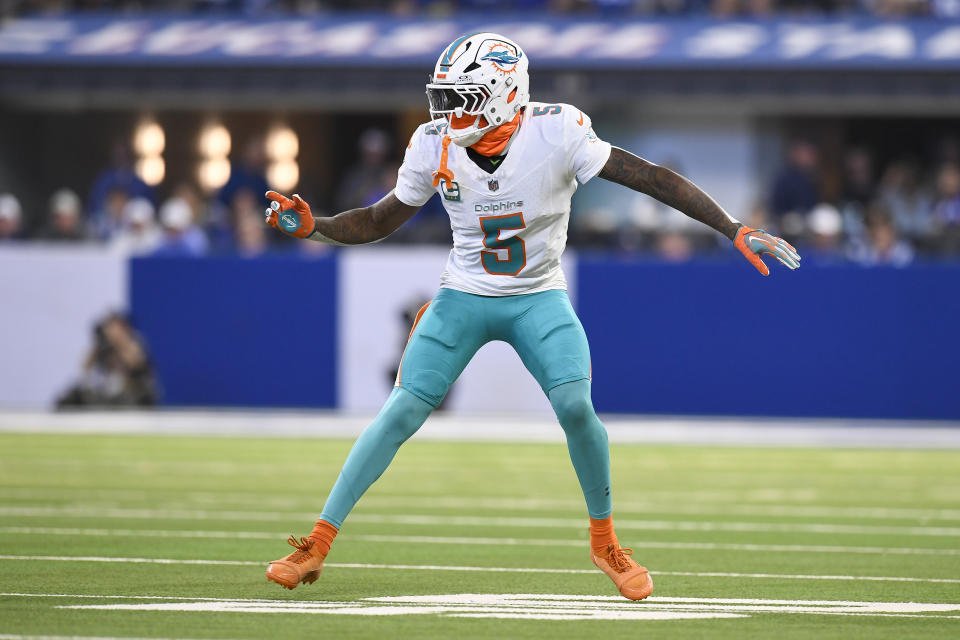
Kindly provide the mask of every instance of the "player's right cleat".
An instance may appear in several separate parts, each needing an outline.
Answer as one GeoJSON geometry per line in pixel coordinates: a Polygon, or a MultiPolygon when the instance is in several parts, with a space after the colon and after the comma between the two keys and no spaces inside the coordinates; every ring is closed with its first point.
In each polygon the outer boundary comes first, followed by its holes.
{"type": "Polygon", "coordinates": [[[296,537],[291,535],[286,542],[297,549],[284,558],[270,563],[266,571],[266,578],[288,589],[293,589],[300,583],[311,584],[317,580],[321,572],[324,558],[314,540],[310,538],[302,537],[298,541],[296,537]]]}
{"type": "Polygon", "coordinates": [[[591,549],[590,556],[593,563],[611,578],[623,596],[632,600],[641,600],[647,598],[653,591],[653,582],[648,570],[634,561],[630,556],[634,550],[627,548],[622,548],[617,544],[609,544],[606,548],[604,553],[599,556],[591,549]]]}

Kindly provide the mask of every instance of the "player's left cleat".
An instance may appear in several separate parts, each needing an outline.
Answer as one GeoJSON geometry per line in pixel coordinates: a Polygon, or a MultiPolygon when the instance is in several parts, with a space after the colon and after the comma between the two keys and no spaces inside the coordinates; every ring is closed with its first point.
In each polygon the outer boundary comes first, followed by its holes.
{"type": "Polygon", "coordinates": [[[611,578],[623,596],[632,600],[641,600],[647,598],[653,591],[653,582],[648,570],[634,561],[631,557],[633,550],[628,548],[622,548],[617,544],[609,544],[603,554],[598,557],[591,548],[590,556],[593,563],[611,578]]]}
{"type": "Polygon", "coordinates": [[[302,537],[298,540],[295,536],[291,535],[286,542],[297,549],[284,558],[270,563],[266,571],[266,578],[288,589],[293,589],[300,583],[311,584],[317,580],[321,572],[324,559],[314,539],[302,537]]]}

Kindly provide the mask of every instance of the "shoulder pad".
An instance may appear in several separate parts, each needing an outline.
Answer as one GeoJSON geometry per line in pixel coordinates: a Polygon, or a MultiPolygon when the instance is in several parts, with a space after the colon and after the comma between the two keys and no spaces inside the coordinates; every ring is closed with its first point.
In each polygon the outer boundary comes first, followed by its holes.
{"type": "Polygon", "coordinates": [[[531,122],[541,130],[543,138],[553,145],[563,145],[569,137],[584,128],[589,129],[591,120],[575,106],[563,103],[550,104],[546,103],[536,103],[530,102],[527,107],[530,111],[531,122]]]}
{"type": "Polygon", "coordinates": [[[589,130],[591,126],[591,120],[589,116],[575,106],[567,104],[562,104],[563,124],[565,130],[572,130],[577,132],[589,130]]]}
{"type": "Polygon", "coordinates": [[[540,138],[550,145],[562,145],[564,137],[563,132],[563,120],[564,112],[563,105],[558,104],[535,102],[529,102],[525,107],[529,124],[537,130],[540,138]]]}
{"type": "Polygon", "coordinates": [[[445,132],[446,124],[438,125],[434,122],[428,122],[419,125],[412,135],[405,150],[405,157],[409,158],[412,155],[418,157],[429,157],[439,152],[442,145],[442,137],[445,132]]]}

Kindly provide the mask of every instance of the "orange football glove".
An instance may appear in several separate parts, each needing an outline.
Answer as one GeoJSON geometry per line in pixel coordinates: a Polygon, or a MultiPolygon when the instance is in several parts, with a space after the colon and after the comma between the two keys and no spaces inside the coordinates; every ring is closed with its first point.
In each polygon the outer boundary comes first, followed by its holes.
{"type": "Polygon", "coordinates": [[[270,208],[266,209],[266,223],[289,235],[299,238],[304,238],[310,235],[314,231],[315,221],[308,204],[297,194],[293,194],[292,200],[279,193],[271,190],[266,192],[265,196],[271,200],[270,208]]]}
{"type": "Polygon", "coordinates": [[[795,248],[781,238],[773,236],[760,229],[754,229],[742,224],[734,238],[734,245],[757,269],[763,276],[768,276],[770,272],[768,268],[761,259],[761,255],[767,254],[771,255],[792,270],[797,269],[801,259],[795,248]]]}

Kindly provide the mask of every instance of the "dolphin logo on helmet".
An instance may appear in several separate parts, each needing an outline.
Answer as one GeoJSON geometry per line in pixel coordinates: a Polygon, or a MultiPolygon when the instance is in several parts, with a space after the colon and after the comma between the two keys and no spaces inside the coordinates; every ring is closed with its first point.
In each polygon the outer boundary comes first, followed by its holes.
{"type": "Polygon", "coordinates": [[[494,44],[490,52],[480,58],[480,61],[490,61],[501,71],[505,73],[510,73],[514,71],[518,62],[520,61],[522,54],[518,55],[514,55],[507,49],[496,49],[497,45],[494,44]]]}

